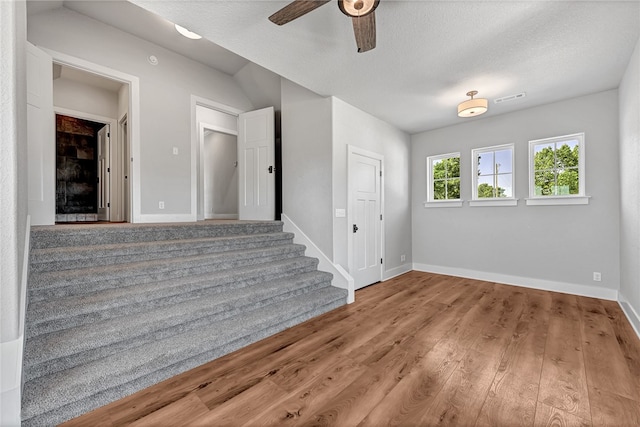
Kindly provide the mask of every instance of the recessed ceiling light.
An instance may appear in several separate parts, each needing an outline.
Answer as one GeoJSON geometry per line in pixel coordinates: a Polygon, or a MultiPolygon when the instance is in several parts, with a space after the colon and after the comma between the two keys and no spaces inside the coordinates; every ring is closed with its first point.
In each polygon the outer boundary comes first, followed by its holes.
{"type": "Polygon", "coordinates": [[[185,28],[177,24],[173,24],[175,25],[175,29],[182,35],[187,38],[195,40],[203,38],[202,37],[202,36],[196,33],[192,32],[185,28]]]}

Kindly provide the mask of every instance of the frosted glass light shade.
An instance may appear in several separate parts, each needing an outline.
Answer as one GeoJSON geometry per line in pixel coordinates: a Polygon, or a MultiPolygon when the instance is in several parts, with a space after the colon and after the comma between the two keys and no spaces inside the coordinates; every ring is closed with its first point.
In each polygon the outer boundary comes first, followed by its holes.
{"type": "Polygon", "coordinates": [[[342,12],[348,16],[353,17],[365,16],[376,9],[379,3],[379,0],[342,0],[338,2],[339,8],[342,12]]]}
{"type": "Polygon", "coordinates": [[[202,36],[196,33],[192,32],[185,28],[177,24],[174,24],[176,30],[182,35],[187,38],[195,40],[203,38],[202,37],[202,36]]]}
{"type": "Polygon", "coordinates": [[[459,104],[458,107],[458,117],[471,117],[480,115],[486,112],[488,108],[488,100],[480,98],[478,99],[470,99],[459,104]]]}

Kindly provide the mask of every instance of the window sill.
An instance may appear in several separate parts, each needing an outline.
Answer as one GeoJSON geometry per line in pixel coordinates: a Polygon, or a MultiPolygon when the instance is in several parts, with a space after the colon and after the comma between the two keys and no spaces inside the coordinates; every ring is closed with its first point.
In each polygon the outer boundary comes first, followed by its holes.
{"type": "Polygon", "coordinates": [[[480,199],[478,200],[473,200],[468,202],[470,207],[485,207],[506,206],[517,206],[518,202],[518,199],[488,199],[484,200],[480,199]]]}
{"type": "Polygon", "coordinates": [[[528,206],[545,205],[584,205],[589,204],[590,196],[549,196],[545,197],[541,197],[531,198],[526,199],[526,203],[528,206]]]}
{"type": "Polygon", "coordinates": [[[427,201],[423,202],[424,207],[427,208],[433,208],[431,207],[439,208],[458,207],[462,207],[463,203],[463,200],[442,200],[438,201],[427,201]]]}

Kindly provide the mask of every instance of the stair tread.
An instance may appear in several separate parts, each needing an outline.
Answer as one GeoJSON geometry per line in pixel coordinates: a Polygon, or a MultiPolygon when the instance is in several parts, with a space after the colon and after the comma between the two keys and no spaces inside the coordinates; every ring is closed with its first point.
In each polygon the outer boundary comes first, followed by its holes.
{"type": "Polygon", "coordinates": [[[344,299],[346,291],[333,287],[326,287],[239,315],[217,323],[209,328],[203,328],[144,345],[125,352],[117,353],[74,368],[29,381],[24,386],[23,418],[27,419],[39,414],[90,396],[104,390],[121,385],[199,354],[221,346],[242,336],[249,336],[256,331],[264,329],[265,325],[276,324],[282,319],[284,313],[294,316],[324,305],[330,301],[344,299]]]}
{"type": "MultiPolygon", "coordinates": [[[[183,278],[150,282],[115,288],[104,289],[89,293],[39,301],[30,302],[28,321],[33,324],[109,309],[180,295],[219,286],[221,284],[239,281],[243,277],[251,278],[265,276],[263,264],[257,264],[231,270],[223,270],[205,274],[187,276],[183,278]]],[[[270,263],[272,269],[292,270],[294,275],[300,268],[317,266],[317,259],[305,257],[296,257],[270,263]]]]}
{"type": "Polygon", "coordinates": [[[36,249],[31,251],[31,262],[37,264],[70,259],[90,259],[100,256],[122,256],[131,254],[132,252],[157,253],[174,251],[181,247],[195,248],[219,245],[228,242],[287,240],[293,238],[293,233],[280,232],[278,233],[256,234],[237,236],[227,236],[169,240],[161,241],[149,241],[113,244],[101,244],[93,245],[89,251],[86,247],[56,247],[36,249]]]}
{"type": "Polygon", "coordinates": [[[295,291],[303,283],[309,282],[313,284],[321,281],[329,284],[332,276],[328,273],[316,271],[303,274],[284,280],[277,280],[253,286],[249,294],[245,288],[232,289],[226,292],[184,301],[170,306],[159,307],[141,312],[136,312],[123,316],[37,336],[27,341],[25,365],[41,363],[89,350],[95,347],[101,347],[149,333],[158,330],[173,327],[229,309],[235,304],[236,308],[253,304],[268,298],[295,291]],[[34,348],[40,348],[39,352],[29,351],[34,348]]]}
{"type": "Polygon", "coordinates": [[[34,226],[31,230],[32,249],[65,246],[90,246],[107,243],[122,243],[140,241],[176,240],[190,236],[194,237],[229,236],[264,233],[269,232],[281,232],[283,223],[279,221],[241,221],[243,222],[197,223],[175,223],[133,224],[77,224],[46,226],[34,226]]]}
{"type": "MultiPolygon", "coordinates": [[[[42,288],[53,287],[57,284],[62,286],[80,281],[84,283],[94,283],[102,281],[106,275],[110,280],[131,277],[136,275],[155,274],[183,270],[190,265],[196,264],[201,267],[208,265],[214,265],[224,262],[259,258],[265,256],[284,254],[299,252],[304,252],[304,246],[292,243],[283,245],[233,251],[227,251],[219,253],[175,258],[171,259],[152,260],[103,266],[91,267],[62,271],[41,272],[30,275],[30,291],[34,291],[42,288]]],[[[149,279],[158,280],[154,276],[149,279]]]]}

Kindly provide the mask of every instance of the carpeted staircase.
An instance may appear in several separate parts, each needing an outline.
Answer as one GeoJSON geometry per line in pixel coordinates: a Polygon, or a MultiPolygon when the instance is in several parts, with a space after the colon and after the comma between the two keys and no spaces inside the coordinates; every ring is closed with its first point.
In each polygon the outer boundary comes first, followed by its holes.
{"type": "Polygon", "coordinates": [[[346,303],[347,290],[331,287],[331,274],[317,271],[317,260],[303,256],[305,248],[292,242],[293,234],[282,232],[282,222],[245,222],[211,223],[194,224],[94,225],[70,225],[32,228],[25,353],[24,358],[23,425],[53,425],[79,415],[221,356],[346,303]]]}

